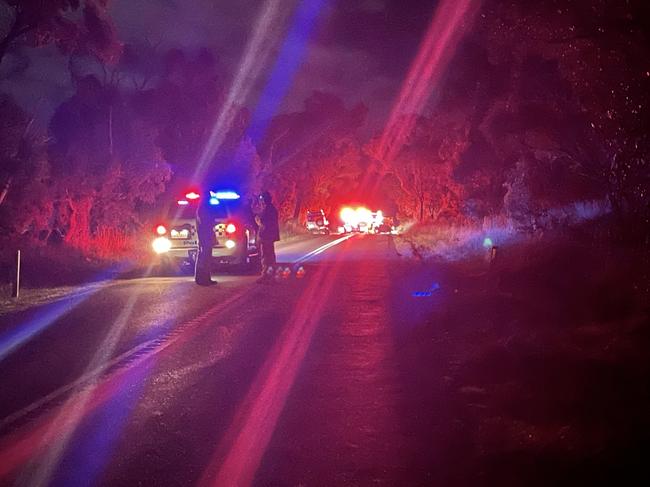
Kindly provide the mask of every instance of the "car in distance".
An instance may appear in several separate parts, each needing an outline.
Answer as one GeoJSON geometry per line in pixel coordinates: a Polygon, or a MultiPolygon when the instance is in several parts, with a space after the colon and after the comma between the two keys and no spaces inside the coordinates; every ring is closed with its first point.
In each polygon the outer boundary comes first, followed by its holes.
{"type": "Polygon", "coordinates": [[[313,234],[329,234],[329,222],[327,219],[323,210],[319,209],[320,210],[308,210],[306,217],[306,227],[309,232],[313,234]]]}

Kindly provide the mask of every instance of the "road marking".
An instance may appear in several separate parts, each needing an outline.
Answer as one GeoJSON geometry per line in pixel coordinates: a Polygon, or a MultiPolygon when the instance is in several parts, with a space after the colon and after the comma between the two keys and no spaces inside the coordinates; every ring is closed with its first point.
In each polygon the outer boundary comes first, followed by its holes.
{"type": "Polygon", "coordinates": [[[4,435],[4,430],[31,413],[38,410],[51,403],[77,388],[81,389],[95,381],[108,372],[107,378],[118,370],[130,368],[152,357],[167,348],[179,339],[188,328],[197,326],[206,320],[220,313],[232,304],[248,295],[247,287],[220,304],[208,309],[200,315],[181,324],[160,336],[139,344],[111,360],[84,374],[73,382],[67,384],[0,420],[0,431],[4,435]],[[143,351],[144,355],[137,355],[143,351]],[[120,368],[119,364],[124,364],[120,368]]]}
{"type": "Polygon", "coordinates": [[[308,253],[302,257],[295,261],[295,265],[306,261],[316,256],[337,245],[355,236],[355,234],[350,234],[339,238],[320,247],[308,253]]]}
{"type": "MultiPolygon", "coordinates": [[[[246,288],[219,305],[209,309],[202,314],[181,324],[164,334],[135,346],[122,354],[86,373],[71,383],[67,384],[0,420],[0,434],[4,434],[6,429],[11,429],[12,425],[34,412],[39,410],[70,392],[88,385],[105,375],[109,378],[115,371],[132,367],[148,359],[162,351],[174,343],[187,328],[195,326],[216,314],[220,313],[235,302],[247,295],[248,287],[246,288]],[[137,356],[142,351],[143,355],[137,356]]],[[[327,243],[308,253],[294,262],[297,264],[302,263],[355,236],[355,234],[349,234],[327,243]]]]}

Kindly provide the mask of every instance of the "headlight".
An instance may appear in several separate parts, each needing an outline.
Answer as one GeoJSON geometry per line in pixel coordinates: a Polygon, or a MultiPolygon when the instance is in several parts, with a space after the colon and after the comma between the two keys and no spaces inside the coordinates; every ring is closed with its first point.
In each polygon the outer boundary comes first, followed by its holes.
{"type": "Polygon", "coordinates": [[[360,223],[368,224],[372,219],[372,215],[370,211],[366,208],[362,207],[361,208],[357,208],[355,212],[356,214],[357,221],[360,223]]]}
{"type": "Polygon", "coordinates": [[[167,253],[171,248],[171,242],[168,238],[164,237],[158,237],[153,241],[152,246],[154,251],[158,254],[167,253]]]}
{"type": "Polygon", "coordinates": [[[340,213],[340,217],[344,224],[348,225],[349,224],[351,225],[356,223],[357,219],[357,216],[354,210],[351,208],[346,207],[342,209],[340,213]]]}
{"type": "Polygon", "coordinates": [[[226,248],[231,249],[233,249],[236,245],[236,243],[232,240],[226,240],[225,244],[226,248]]]}

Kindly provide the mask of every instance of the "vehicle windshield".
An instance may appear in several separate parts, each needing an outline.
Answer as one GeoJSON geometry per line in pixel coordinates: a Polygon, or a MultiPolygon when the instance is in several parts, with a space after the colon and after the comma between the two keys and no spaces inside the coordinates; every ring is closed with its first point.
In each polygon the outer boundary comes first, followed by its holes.
{"type": "MultiPolygon", "coordinates": [[[[210,212],[214,217],[216,219],[224,219],[232,216],[241,210],[241,205],[234,202],[226,202],[228,203],[221,202],[219,205],[210,206],[210,212]]],[[[196,205],[188,205],[182,206],[178,205],[170,208],[168,215],[170,219],[194,219],[196,216],[196,212],[197,208],[196,205]]]]}

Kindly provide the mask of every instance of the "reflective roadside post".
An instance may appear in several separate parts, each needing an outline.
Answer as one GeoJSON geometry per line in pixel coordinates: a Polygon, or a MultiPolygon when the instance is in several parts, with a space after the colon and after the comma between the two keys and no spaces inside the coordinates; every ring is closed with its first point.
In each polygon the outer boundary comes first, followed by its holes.
{"type": "Polygon", "coordinates": [[[493,266],[495,265],[497,260],[497,256],[498,246],[494,245],[493,245],[490,250],[489,259],[490,265],[493,266]]]}
{"type": "Polygon", "coordinates": [[[12,298],[19,298],[20,288],[21,261],[21,251],[19,250],[17,251],[16,266],[16,272],[15,279],[13,283],[12,298]]]}

